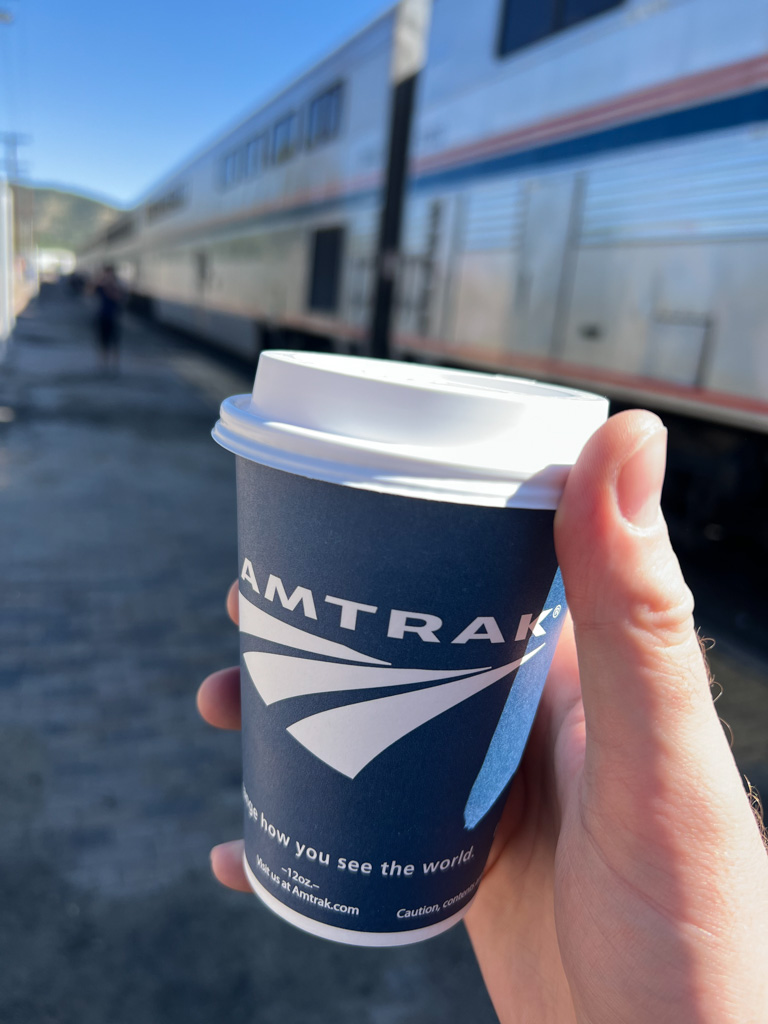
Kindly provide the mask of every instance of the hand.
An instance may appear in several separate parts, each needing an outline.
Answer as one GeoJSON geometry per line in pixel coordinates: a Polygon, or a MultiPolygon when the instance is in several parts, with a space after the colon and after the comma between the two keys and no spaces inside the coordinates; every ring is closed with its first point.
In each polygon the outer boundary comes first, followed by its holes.
{"type": "MultiPolygon", "coordinates": [[[[587,1024],[694,1024],[764,1024],[768,1017],[768,858],[710,695],[708,672],[692,622],[692,601],[669,543],[659,506],[667,438],[659,420],[647,412],[616,415],[592,437],[570,475],[555,521],[555,540],[574,626],[561,640],[524,759],[512,787],[482,883],[465,921],[501,1024],[587,1024]]],[[[198,703],[205,720],[224,728],[239,728],[239,669],[211,675],[200,688],[198,703]]],[[[227,886],[249,890],[241,867],[242,843],[217,846],[212,853],[213,872],[227,886]]],[[[236,586],[227,597],[231,617],[236,621],[236,586]]]]}

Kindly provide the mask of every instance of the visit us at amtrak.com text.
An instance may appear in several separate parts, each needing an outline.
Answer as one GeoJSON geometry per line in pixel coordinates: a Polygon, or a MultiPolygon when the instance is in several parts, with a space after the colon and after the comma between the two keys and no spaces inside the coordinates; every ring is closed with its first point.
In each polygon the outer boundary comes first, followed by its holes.
{"type": "MultiPolygon", "coordinates": [[[[261,884],[280,892],[284,898],[287,893],[308,904],[344,915],[357,916],[360,908],[330,901],[322,892],[322,882],[328,880],[328,871],[364,878],[369,877],[395,879],[448,874],[455,868],[475,860],[474,847],[470,846],[450,855],[433,860],[402,864],[393,859],[374,863],[351,851],[341,853],[320,850],[285,832],[256,807],[243,786],[243,796],[247,814],[279,851],[291,854],[295,862],[295,866],[284,866],[275,870],[259,855],[250,867],[261,884]]],[[[479,877],[468,886],[439,903],[412,908],[403,907],[397,910],[396,917],[401,920],[413,917],[424,917],[441,912],[460,902],[475,891],[480,881],[479,877]]]]}

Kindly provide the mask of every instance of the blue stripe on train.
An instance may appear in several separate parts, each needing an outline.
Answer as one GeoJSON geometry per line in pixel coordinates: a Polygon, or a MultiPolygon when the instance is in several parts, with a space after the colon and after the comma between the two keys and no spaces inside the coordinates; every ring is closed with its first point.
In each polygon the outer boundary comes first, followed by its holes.
{"type": "Polygon", "coordinates": [[[501,174],[529,167],[568,161],[605,152],[695,135],[768,120],[768,88],[747,94],[717,101],[557,142],[537,146],[521,151],[488,158],[442,170],[429,171],[411,177],[410,186],[418,189],[439,186],[454,186],[469,179],[501,174]]]}

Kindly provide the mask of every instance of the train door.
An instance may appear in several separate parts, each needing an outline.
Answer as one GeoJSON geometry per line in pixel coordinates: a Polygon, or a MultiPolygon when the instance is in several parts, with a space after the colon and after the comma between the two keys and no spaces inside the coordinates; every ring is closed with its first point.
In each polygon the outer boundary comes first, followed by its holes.
{"type": "Polygon", "coordinates": [[[450,311],[446,318],[446,335],[457,349],[470,348],[488,355],[508,347],[511,321],[516,298],[515,289],[518,274],[523,191],[519,181],[506,179],[478,186],[459,198],[457,215],[450,290],[450,311]]]}
{"type": "Polygon", "coordinates": [[[708,373],[712,356],[715,322],[714,317],[706,313],[681,309],[655,308],[651,316],[644,362],[640,372],[646,376],[689,387],[704,388],[708,381],[708,373]]]}
{"type": "Polygon", "coordinates": [[[513,350],[532,354],[558,357],[562,351],[563,334],[570,302],[583,194],[583,181],[580,176],[569,175],[528,180],[524,188],[520,249],[510,341],[513,350]]]}
{"type": "Polygon", "coordinates": [[[316,312],[338,317],[339,310],[345,235],[344,227],[335,226],[314,230],[310,247],[310,269],[308,277],[308,290],[306,305],[310,312],[316,312]]]}
{"type": "Polygon", "coordinates": [[[201,335],[206,335],[208,326],[208,321],[206,313],[206,292],[210,278],[210,261],[208,253],[203,250],[193,252],[194,278],[194,300],[195,318],[194,329],[201,335]]]}
{"type": "Polygon", "coordinates": [[[378,228],[375,207],[356,212],[350,222],[348,244],[345,248],[344,286],[343,305],[344,309],[343,316],[362,336],[366,335],[370,324],[375,285],[375,260],[378,228]]]}
{"type": "Polygon", "coordinates": [[[443,202],[439,200],[419,201],[407,216],[402,249],[399,261],[396,295],[398,331],[407,336],[426,337],[433,333],[434,295],[436,276],[436,264],[443,217],[443,202]]]}
{"type": "Polygon", "coordinates": [[[204,305],[204,293],[209,280],[210,271],[208,254],[204,251],[198,251],[194,253],[195,284],[197,301],[199,305],[204,305]]]}

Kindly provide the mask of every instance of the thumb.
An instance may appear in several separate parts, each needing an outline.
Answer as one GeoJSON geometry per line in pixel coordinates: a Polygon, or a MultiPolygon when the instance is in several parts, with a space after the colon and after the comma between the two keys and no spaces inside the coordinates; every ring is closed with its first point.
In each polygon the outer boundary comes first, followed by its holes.
{"type": "Polygon", "coordinates": [[[673,552],[659,505],[666,459],[666,432],[660,420],[649,412],[633,411],[613,416],[589,441],[568,479],[555,522],[555,539],[576,637],[587,735],[585,770],[598,779],[608,766],[614,782],[637,783],[638,771],[669,770],[669,757],[700,761],[702,738],[709,755],[730,761],[730,779],[739,781],[711,699],[708,673],[693,625],[693,601],[673,552]]]}

